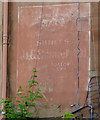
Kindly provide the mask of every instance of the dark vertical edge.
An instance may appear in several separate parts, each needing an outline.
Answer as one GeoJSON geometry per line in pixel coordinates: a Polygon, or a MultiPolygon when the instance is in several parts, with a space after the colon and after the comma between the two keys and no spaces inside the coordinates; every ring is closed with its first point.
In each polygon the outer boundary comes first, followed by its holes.
{"type": "MultiPolygon", "coordinates": [[[[98,74],[100,77],[100,2],[98,2],[98,74]]],[[[98,109],[99,113],[99,120],[100,118],[100,83],[99,85],[99,104],[98,108],[99,110],[98,109]]],[[[100,78],[97,80],[100,82],[100,78]]]]}
{"type": "Polygon", "coordinates": [[[0,2],[0,96],[1,98],[2,90],[2,2],[0,2]]]}
{"type": "MultiPolygon", "coordinates": [[[[0,98],[2,95],[2,2],[0,2],[0,98]]],[[[0,114],[0,118],[1,120],[1,116],[0,114]]]]}

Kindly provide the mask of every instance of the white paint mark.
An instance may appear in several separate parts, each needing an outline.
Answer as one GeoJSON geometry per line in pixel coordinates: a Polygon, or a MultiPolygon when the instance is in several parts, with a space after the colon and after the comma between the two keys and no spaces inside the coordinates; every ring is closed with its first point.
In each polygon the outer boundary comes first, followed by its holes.
{"type": "MultiPolygon", "coordinates": [[[[90,65],[91,61],[90,57],[91,51],[90,53],[91,49],[90,51],[91,47],[91,21],[90,17],[91,13],[91,4],[89,2],[89,66],[88,71],[89,69],[89,73],[88,84],[90,80],[90,67],[91,63],[90,65]]],[[[88,90],[88,86],[86,86],[86,90],[88,90]]]]}
{"type": "Polygon", "coordinates": [[[40,21],[33,21],[31,25],[30,23],[30,27],[34,26],[35,25],[40,23],[40,21]]]}
{"type": "MultiPolygon", "coordinates": [[[[56,5],[58,4],[54,5],[44,5],[44,7],[48,7],[56,6],[59,7],[66,6],[70,6],[77,5],[77,3],[71,4],[70,2],[69,4],[65,4],[61,5],[63,4],[60,4],[56,5]]],[[[37,7],[43,7],[42,5],[38,6],[22,6],[19,8],[24,8],[37,7]]]]}
{"type": "Polygon", "coordinates": [[[23,50],[23,53],[20,57],[21,60],[34,60],[38,59],[39,60],[40,59],[39,54],[40,56],[40,51],[38,51],[38,56],[34,54],[36,53],[32,50],[30,52],[26,52],[26,54],[23,50]]]}
{"type": "MultiPolygon", "coordinates": [[[[89,77],[90,75],[90,68],[91,58],[90,60],[91,55],[90,57],[91,51],[91,22],[90,16],[89,18],[89,77]]],[[[91,4],[89,2],[89,16],[91,15],[91,4]]],[[[89,79],[90,81],[90,76],[89,79]]]]}
{"type": "Polygon", "coordinates": [[[19,23],[19,6],[18,8],[18,25],[19,23]]]}
{"type": "Polygon", "coordinates": [[[16,75],[18,79],[18,70],[17,68],[16,75]]]}
{"type": "Polygon", "coordinates": [[[53,91],[53,88],[48,88],[50,93],[51,92],[53,91]]]}
{"type": "Polygon", "coordinates": [[[47,65],[44,65],[39,68],[38,67],[38,71],[45,69],[47,69],[47,65]]]}
{"type": "Polygon", "coordinates": [[[67,63],[67,66],[71,65],[69,64],[71,63],[67,63]]]}
{"type": "Polygon", "coordinates": [[[56,67],[56,68],[58,71],[67,70],[67,69],[70,64],[70,63],[63,62],[59,62],[54,64],[56,67]]]}
{"type": "MultiPolygon", "coordinates": [[[[63,6],[67,6],[74,5],[72,4],[63,4],[65,5],[60,4],[58,5],[46,5],[45,4],[44,9],[46,8],[51,10],[51,14],[45,14],[47,13],[43,14],[43,21],[42,19],[43,26],[47,27],[49,24],[49,26],[53,24],[58,25],[58,24],[63,25],[67,23],[65,22],[76,21],[77,14],[76,16],[76,13],[78,13],[74,11],[76,11],[73,7],[73,6],[69,9],[71,10],[67,9],[67,7],[65,9],[66,12],[62,13],[61,13],[58,11],[62,8],[58,8],[57,6],[62,7],[63,6]],[[56,7],[53,11],[52,12],[52,8],[53,8],[56,7]],[[69,11],[69,15],[67,12],[67,11],[69,11]]],[[[35,21],[31,23],[33,24],[30,24],[31,27],[37,24],[39,24],[41,17],[41,16],[34,18],[32,15],[32,17],[34,20],[35,21]]],[[[37,7],[43,7],[41,6],[26,6],[22,7],[19,7],[23,9],[23,8],[26,9],[24,8],[37,7]]],[[[78,4],[74,4],[76,6],[78,4]]]]}
{"type": "Polygon", "coordinates": [[[53,101],[53,98],[50,98],[50,101],[53,101]]]}

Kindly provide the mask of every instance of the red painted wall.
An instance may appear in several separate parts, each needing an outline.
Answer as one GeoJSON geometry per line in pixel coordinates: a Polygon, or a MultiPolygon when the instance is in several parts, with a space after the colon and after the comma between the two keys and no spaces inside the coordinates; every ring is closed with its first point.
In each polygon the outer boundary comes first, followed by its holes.
{"type": "Polygon", "coordinates": [[[16,35],[15,42],[16,44],[14,48],[15,52],[15,59],[16,57],[14,68],[10,69],[10,71],[15,69],[15,73],[13,75],[16,81],[10,83],[12,88],[14,87],[15,91],[11,91],[13,97],[16,92],[19,86],[25,87],[32,73],[32,69],[36,66],[38,72],[38,76],[39,86],[41,90],[43,97],[42,101],[38,102],[37,109],[38,107],[38,112],[37,116],[43,117],[46,116],[56,116],[60,115],[64,111],[68,112],[72,110],[69,106],[74,103],[78,103],[79,100],[82,106],[85,100],[87,89],[89,77],[89,3],[82,3],[79,5],[76,3],[72,3],[70,4],[49,5],[41,6],[19,6],[17,10],[16,21],[16,35]],[[78,81],[77,77],[78,67],[78,59],[77,55],[79,51],[77,48],[79,43],[80,54],[79,55],[79,92],[78,89],[78,81]],[[62,107],[62,112],[60,113],[56,108],[60,103],[62,107]],[[76,25],[76,19],[80,17],[79,21],[78,21],[76,25]],[[79,34],[79,42],[78,39],[78,31],[80,31],[79,34]]]}

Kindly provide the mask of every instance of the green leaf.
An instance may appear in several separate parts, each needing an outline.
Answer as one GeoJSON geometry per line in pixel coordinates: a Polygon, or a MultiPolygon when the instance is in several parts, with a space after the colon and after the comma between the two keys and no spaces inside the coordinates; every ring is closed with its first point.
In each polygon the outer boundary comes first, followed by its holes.
{"type": "Polygon", "coordinates": [[[34,75],[34,77],[37,77],[37,75],[34,75]]]}
{"type": "Polygon", "coordinates": [[[30,96],[30,100],[33,101],[35,97],[35,96],[31,94],[30,96]]]}
{"type": "Polygon", "coordinates": [[[39,91],[36,91],[35,95],[36,93],[36,97],[41,98],[42,98],[42,97],[39,91]]]}
{"type": "Polygon", "coordinates": [[[21,93],[17,93],[18,96],[23,94],[21,93]]]}
{"type": "Polygon", "coordinates": [[[35,96],[35,94],[33,92],[29,91],[27,92],[35,96]]]}
{"type": "Polygon", "coordinates": [[[19,88],[17,91],[17,92],[24,91],[20,85],[19,88]]]}
{"type": "Polygon", "coordinates": [[[8,99],[7,97],[5,101],[7,102],[10,101],[9,97],[8,99]]]}
{"type": "Polygon", "coordinates": [[[27,116],[31,116],[32,114],[33,113],[28,113],[27,116]]]}
{"type": "Polygon", "coordinates": [[[65,118],[70,119],[73,115],[74,114],[68,113],[65,112],[65,115],[61,118],[65,118]]]}
{"type": "Polygon", "coordinates": [[[42,96],[37,96],[38,98],[42,98],[42,96]]]}
{"type": "Polygon", "coordinates": [[[9,104],[10,108],[13,104],[11,101],[9,104]]]}
{"type": "Polygon", "coordinates": [[[30,86],[33,82],[34,85],[34,83],[38,84],[38,82],[33,80],[29,82],[30,86]]]}
{"type": "Polygon", "coordinates": [[[33,72],[37,72],[36,68],[33,68],[33,72]]]}
{"type": "Polygon", "coordinates": [[[38,84],[38,82],[36,81],[33,82],[38,84]]]}
{"type": "Polygon", "coordinates": [[[34,106],[37,104],[35,103],[33,103],[30,105],[34,106]]]}
{"type": "Polygon", "coordinates": [[[21,85],[20,87],[19,85],[19,89],[22,89],[21,85]]]}
{"type": "Polygon", "coordinates": [[[32,83],[32,81],[28,81],[29,83],[30,86],[32,83]]]}
{"type": "Polygon", "coordinates": [[[41,91],[39,88],[38,91],[41,91]]]}
{"type": "Polygon", "coordinates": [[[33,75],[32,74],[31,79],[35,77],[37,77],[37,75],[33,75]]]}
{"type": "Polygon", "coordinates": [[[32,74],[31,79],[34,78],[34,74],[33,76],[32,74]]]}
{"type": "Polygon", "coordinates": [[[16,97],[13,97],[12,100],[16,99],[16,97]]]}
{"type": "Polygon", "coordinates": [[[37,86],[35,85],[29,85],[29,89],[30,88],[34,86],[37,86]]]}
{"type": "Polygon", "coordinates": [[[26,101],[25,104],[27,106],[31,105],[31,103],[26,101]]]}
{"type": "MultiPolygon", "coordinates": [[[[34,102],[35,98],[42,98],[41,94],[40,96],[40,92],[41,90],[39,89],[35,90],[35,92],[30,91],[29,87],[30,88],[35,86],[39,83],[36,81],[35,80],[35,77],[36,79],[37,75],[35,75],[35,72],[37,72],[35,68],[33,70],[34,73],[33,74],[31,77],[32,78],[34,78],[34,79],[30,79],[32,80],[28,81],[28,85],[25,87],[28,87],[28,90],[27,88],[25,92],[24,89],[23,90],[21,86],[19,86],[19,87],[17,91],[18,91],[17,93],[17,97],[20,98],[20,100],[16,99],[16,97],[15,97],[11,99],[8,98],[5,100],[1,98],[0,99],[0,104],[4,103],[4,109],[3,107],[2,111],[7,111],[6,115],[5,113],[6,118],[9,118],[9,120],[12,118],[16,118],[17,120],[17,118],[24,119],[28,116],[30,116],[33,114],[29,112],[28,109],[30,106],[31,108],[36,105],[34,102]],[[12,101],[14,102],[11,102],[12,101]],[[19,104],[16,104],[17,103],[19,104]]],[[[67,115],[68,118],[70,115],[67,115]]]]}
{"type": "Polygon", "coordinates": [[[15,101],[20,103],[20,101],[18,100],[15,101]]]}
{"type": "Polygon", "coordinates": [[[40,96],[40,93],[38,92],[35,93],[37,94],[35,95],[40,96]]]}
{"type": "Polygon", "coordinates": [[[23,97],[23,98],[25,101],[30,99],[26,96],[23,97]]]}

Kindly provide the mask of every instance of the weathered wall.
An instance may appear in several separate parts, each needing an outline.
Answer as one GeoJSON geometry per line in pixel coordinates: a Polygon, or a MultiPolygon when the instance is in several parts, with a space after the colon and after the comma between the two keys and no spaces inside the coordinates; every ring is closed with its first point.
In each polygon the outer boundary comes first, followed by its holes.
{"type": "MultiPolygon", "coordinates": [[[[0,98],[2,95],[2,2],[0,2],[0,98]]],[[[0,118],[1,120],[1,115],[0,118]]]]}
{"type": "MultiPolygon", "coordinates": [[[[98,70],[98,75],[100,76],[100,1],[98,4],[98,22],[99,20],[98,25],[98,67],[99,65],[98,70]]],[[[100,93],[99,96],[99,110],[98,108],[99,114],[99,120],[100,118],[100,93]]],[[[100,85],[99,87],[99,94],[100,92],[100,85]]],[[[100,77],[99,80],[98,80],[100,83],[100,77]]]]}
{"type": "MultiPolygon", "coordinates": [[[[98,3],[91,3],[91,64],[90,62],[91,70],[91,76],[99,76],[100,71],[99,73],[99,66],[100,68],[99,63],[99,58],[98,60],[99,56],[99,48],[100,50],[99,45],[98,33],[99,35],[98,30],[99,27],[98,26],[99,21],[98,20],[98,14],[99,16],[98,11],[99,13],[98,8],[98,3]]],[[[100,115],[100,112],[99,114],[98,112],[100,111],[99,109],[98,111],[99,103],[99,101],[100,99],[98,94],[96,94],[100,88],[99,89],[100,84],[100,83],[97,83],[99,84],[92,88],[93,92],[95,90],[97,90],[97,91],[97,92],[95,92],[91,94],[91,95],[95,94],[96,95],[90,98],[94,99],[95,100],[92,100],[92,104],[95,108],[95,113],[96,111],[98,114],[99,115],[100,115]],[[99,98],[97,99],[94,98],[99,98]]],[[[94,83],[99,81],[99,80],[98,78],[94,79],[96,78],[92,79],[92,80],[94,83]]]]}
{"type": "Polygon", "coordinates": [[[85,100],[88,82],[89,76],[89,3],[80,4],[80,15],[79,12],[79,7],[76,3],[44,6],[43,8],[36,3],[11,3],[9,6],[9,36],[8,59],[8,76],[9,79],[8,84],[8,93],[10,97],[15,96],[17,90],[19,85],[25,86],[30,78],[32,69],[35,65],[37,59],[37,67],[39,79],[40,87],[42,91],[43,98],[42,102],[39,102],[37,107],[38,111],[36,115],[40,117],[55,116],[59,116],[64,111],[68,112],[72,110],[69,106],[70,104],[77,103],[78,97],[76,96],[78,83],[77,76],[77,71],[78,67],[77,63],[78,45],[78,30],[82,30],[79,34],[80,43],[79,46],[81,52],[79,56],[80,63],[79,68],[80,66],[80,82],[79,80],[80,87],[79,98],[83,106],[85,100]],[[61,103],[62,112],[60,112],[55,108],[61,103]],[[40,54],[36,58],[37,49],[39,43],[39,50],[40,54]],[[79,14],[80,18],[80,22],[76,23],[79,14]],[[42,24],[41,26],[41,11],[42,13],[42,24]],[[42,28],[40,32],[40,27],[42,28]],[[34,5],[38,5],[37,7],[34,5]]]}
{"type": "Polygon", "coordinates": [[[2,92],[1,88],[2,80],[2,2],[0,2],[0,95],[1,97],[1,92],[2,92]]]}
{"type": "Polygon", "coordinates": [[[96,74],[98,75],[98,3],[91,3],[91,71],[94,71],[96,68],[97,72],[96,74]]]}

